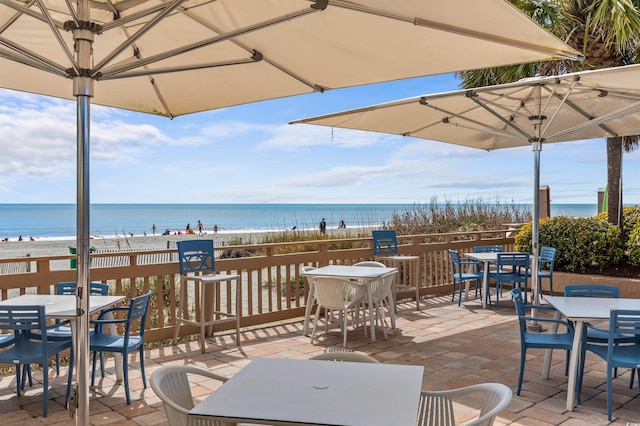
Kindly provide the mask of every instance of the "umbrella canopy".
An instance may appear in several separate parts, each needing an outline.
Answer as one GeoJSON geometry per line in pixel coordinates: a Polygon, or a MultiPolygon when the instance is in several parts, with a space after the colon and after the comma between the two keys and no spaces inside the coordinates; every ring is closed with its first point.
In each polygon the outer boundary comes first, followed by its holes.
{"type": "MultiPolygon", "coordinates": [[[[304,93],[447,72],[559,58],[577,59],[580,55],[534,23],[506,0],[487,0],[472,2],[464,0],[352,0],[0,0],[0,87],[63,98],[77,99],[77,235],[78,313],[88,312],[89,261],[89,128],[91,103],[173,117],[188,113],[304,93]]],[[[78,424],[88,424],[88,316],[82,313],[76,322],[77,330],[78,424]]]]}
{"type": "Polygon", "coordinates": [[[464,1],[370,0],[346,1],[310,0],[100,0],[88,2],[84,18],[78,8],[71,14],[67,0],[1,0],[0,5],[0,87],[72,99],[69,78],[82,74],[98,81],[92,103],[173,117],[182,114],[311,92],[433,74],[554,58],[578,58],[579,54],[542,29],[505,0],[464,1]],[[80,37],[93,40],[91,62],[79,65],[74,49],[74,31],[80,37]]]}
{"type": "MultiPolygon", "coordinates": [[[[534,153],[534,183],[532,239],[533,265],[532,282],[537,284],[539,225],[539,199],[540,151],[545,143],[636,135],[640,133],[640,101],[640,64],[630,66],[574,73],[556,77],[532,78],[513,83],[422,96],[293,122],[363,130],[409,136],[487,150],[531,145],[534,153]]],[[[539,301],[537,285],[533,285],[535,302],[539,301]]]]}

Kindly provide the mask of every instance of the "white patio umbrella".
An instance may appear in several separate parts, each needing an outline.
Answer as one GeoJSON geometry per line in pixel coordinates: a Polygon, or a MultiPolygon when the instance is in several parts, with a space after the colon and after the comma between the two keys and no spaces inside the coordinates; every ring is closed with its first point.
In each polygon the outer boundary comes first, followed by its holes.
{"type": "Polygon", "coordinates": [[[574,73],[558,76],[527,79],[514,83],[421,96],[363,108],[299,120],[293,122],[395,134],[488,150],[531,145],[534,155],[534,176],[532,242],[532,279],[535,304],[539,304],[538,286],[539,234],[539,198],[540,152],[544,144],[567,141],[636,135],[640,132],[640,91],[640,65],[574,73]]]}
{"type": "MultiPolygon", "coordinates": [[[[92,103],[173,117],[177,115],[297,94],[447,72],[558,58],[577,59],[579,54],[542,29],[505,0],[447,0],[233,0],[0,0],[0,87],[77,100],[77,234],[78,312],[86,312],[89,272],[89,114],[92,103]]],[[[78,424],[88,424],[88,316],[80,315],[77,322],[78,412],[78,424]]]]}

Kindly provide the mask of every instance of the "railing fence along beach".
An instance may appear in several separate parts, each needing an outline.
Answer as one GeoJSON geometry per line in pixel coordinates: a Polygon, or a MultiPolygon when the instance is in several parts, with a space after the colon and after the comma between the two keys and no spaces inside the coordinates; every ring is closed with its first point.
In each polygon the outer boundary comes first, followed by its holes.
{"type": "MultiPolygon", "coordinates": [[[[242,277],[241,295],[242,299],[241,326],[254,326],[303,316],[308,293],[307,283],[300,275],[300,265],[322,266],[332,264],[349,264],[374,258],[371,238],[347,238],[296,242],[227,246],[217,249],[218,255],[227,250],[253,251],[256,255],[231,259],[221,258],[216,259],[216,272],[239,273],[242,277]]],[[[176,249],[163,250],[131,251],[104,251],[91,254],[91,280],[110,284],[110,294],[124,295],[130,298],[152,290],[152,299],[146,326],[148,342],[172,339],[177,309],[187,310],[188,306],[178,306],[179,267],[176,249]]],[[[513,232],[502,230],[399,236],[399,254],[420,255],[420,292],[422,296],[439,295],[451,292],[452,280],[448,248],[469,252],[477,245],[503,245],[506,250],[513,250],[513,232]]],[[[71,262],[73,255],[58,256],[5,259],[0,259],[0,300],[27,293],[52,294],[54,283],[76,280],[76,270],[51,268],[52,262],[71,262]]],[[[231,285],[223,285],[216,296],[215,310],[234,313],[235,307],[234,293],[231,285]]],[[[214,326],[213,332],[232,329],[234,321],[221,321],[214,326]]],[[[195,287],[189,291],[190,298],[198,302],[201,296],[195,287]]],[[[183,326],[181,334],[197,333],[196,327],[183,326]]],[[[410,298],[415,292],[400,293],[401,298],[410,298]]],[[[398,278],[406,282],[409,276],[401,273],[398,278]]]]}

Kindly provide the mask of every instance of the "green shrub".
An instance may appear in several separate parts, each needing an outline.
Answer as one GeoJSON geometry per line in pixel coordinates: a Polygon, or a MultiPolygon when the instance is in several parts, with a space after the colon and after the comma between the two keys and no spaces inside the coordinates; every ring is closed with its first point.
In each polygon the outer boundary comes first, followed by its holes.
{"type": "Polygon", "coordinates": [[[640,266],[640,223],[637,223],[632,229],[626,243],[626,247],[628,252],[628,262],[633,265],[640,266]]]}
{"type": "MultiPolygon", "coordinates": [[[[540,221],[539,247],[549,246],[557,249],[555,269],[570,272],[587,272],[594,269],[601,270],[606,267],[620,263],[623,257],[623,247],[621,243],[619,228],[596,218],[575,218],[560,216],[540,221]]],[[[516,238],[515,246],[517,251],[526,252],[531,252],[531,242],[532,226],[530,222],[520,230],[516,238]]]]}
{"type": "MultiPolygon", "coordinates": [[[[623,218],[622,237],[622,241],[626,243],[625,245],[629,245],[627,242],[633,230],[638,223],[640,223],[640,206],[624,206],[623,209],[623,218]]],[[[608,220],[607,211],[597,214],[594,218],[607,222],[608,220]]]]}

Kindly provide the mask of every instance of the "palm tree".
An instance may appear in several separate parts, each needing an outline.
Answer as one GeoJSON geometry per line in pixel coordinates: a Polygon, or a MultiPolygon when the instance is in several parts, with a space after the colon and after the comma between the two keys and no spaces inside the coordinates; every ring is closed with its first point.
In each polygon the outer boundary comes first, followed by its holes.
{"type": "MultiPolygon", "coordinates": [[[[535,21],[582,53],[585,57],[584,62],[556,61],[470,71],[460,73],[462,87],[469,88],[512,82],[526,77],[555,75],[582,70],[628,65],[638,62],[640,43],[640,0],[510,0],[513,4],[532,17],[535,21]]],[[[623,148],[626,153],[638,147],[638,136],[607,138],[607,147],[608,221],[621,227],[622,202],[621,179],[623,148]]]]}

